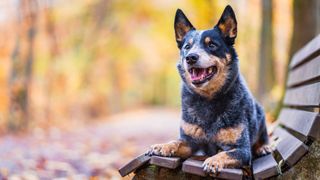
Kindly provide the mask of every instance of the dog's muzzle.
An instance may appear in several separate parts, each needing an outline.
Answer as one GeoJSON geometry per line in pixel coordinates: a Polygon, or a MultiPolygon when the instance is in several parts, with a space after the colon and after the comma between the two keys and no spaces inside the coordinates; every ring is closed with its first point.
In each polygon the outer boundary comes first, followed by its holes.
{"type": "Polygon", "coordinates": [[[190,74],[192,84],[197,85],[198,85],[202,84],[210,80],[217,72],[217,66],[211,66],[207,68],[192,67],[188,69],[188,71],[190,74]]]}

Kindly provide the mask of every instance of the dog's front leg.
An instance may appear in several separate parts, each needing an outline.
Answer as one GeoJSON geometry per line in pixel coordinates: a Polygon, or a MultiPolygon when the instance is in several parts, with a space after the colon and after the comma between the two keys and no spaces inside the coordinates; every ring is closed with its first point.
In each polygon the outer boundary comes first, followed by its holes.
{"type": "Polygon", "coordinates": [[[185,158],[186,158],[190,157],[192,153],[192,149],[190,145],[186,142],[182,140],[176,140],[166,143],[162,144],[158,144],[152,145],[150,150],[148,154],[152,155],[156,155],[169,157],[174,156],[185,158]]]}
{"type": "Polygon", "coordinates": [[[222,170],[220,169],[227,168],[239,168],[242,166],[249,165],[250,163],[251,158],[250,151],[249,151],[245,148],[235,148],[237,149],[232,149],[228,151],[223,151],[213,156],[206,159],[203,164],[203,168],[205,172],[210,173],[217,173],[222,170]]]}

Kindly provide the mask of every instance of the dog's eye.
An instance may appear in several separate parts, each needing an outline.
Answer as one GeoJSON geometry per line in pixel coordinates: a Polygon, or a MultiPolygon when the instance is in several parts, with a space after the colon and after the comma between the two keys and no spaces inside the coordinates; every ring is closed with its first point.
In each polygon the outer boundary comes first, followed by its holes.
{"type": "Polygon", "coordinates": [[[208,46],[213,49],[216,49],[216,45],[215,44],[211,42],[211,44],[210,42],[208,46]]]}
{"type": "Polygon", "coordinates": [[[188,44],[185,46],[185,49],[190,49],[191,46],[188,44]]]}

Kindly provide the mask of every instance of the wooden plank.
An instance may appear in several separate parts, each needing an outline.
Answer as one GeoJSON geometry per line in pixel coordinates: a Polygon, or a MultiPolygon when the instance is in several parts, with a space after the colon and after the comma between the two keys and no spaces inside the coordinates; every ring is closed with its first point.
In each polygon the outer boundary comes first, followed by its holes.
{"type": "Polygon", "coordinates": [[[272,154],[270,154],[265,156],[264,156],[257,159],[253,161],[253,173],[254,179],[266,179],[275,176],[279,174],[278,165],[272,154]]]}
{"type": "Polygon", "coordinates": [[[284,104],[294,106],[315,106],[319,107],[320,101],[320,82],[318,82],[316,83],[307,85],[289,89],[286,92],[286,94],[284,100],[284,104]]]}
{"type": "Polygon", "coordinates": [[[159,166],[164,167],[171,169],[174,169],[178,167],[180,164],[181,166],[181,158],[177,157],[166,157],[156,156],[152,156],[150,161],[150,165],[151,164],[159,166]]]}
{"type": "Polygon", "coordinates": [[[279,137],[277,146],[276,147],[277,150],[280,154],[285,162],[291,167],[297,163],[308,151],[308,147],[305,144],[282,128],[278,127],[279,128],[276,128],[273,134],[275,135],[273,136],[279,137]]]}
{"type": "Polygon", "coordinates": [[[283,109],[282,109],[280,114],[278,118],[281,124],[288,128],[297,132],[298,132],[306,137],[308,137],[319,138],[320,132],[319,134],[320,122],[320,118],[319,114],[315,112],[311,112],[300,110],[285,108],[283,109]]]}
{"type": "Polygon", "coordinates": [[[147,163],[148,163],[148,161],[152,158],[148,155],[145,155],[145,153],[135,158],[128,163],[126,164],[118,170],[121,176],[123,177],[129,174],[134,171],[138,168],[147,163]]]}
{"type": "Polygon", "coordinates": [[[320,55],[317,56],[310,61],[300,67],[297,68],[289,72],[287,84],[288,87],[303,83],[316,78],[320,77],[320,55]]]}
{"type": "Polygon", "coordinates": [[[190,158],[183,162],[182,169],[182,171],[188,173],[197,175],[205,177],[206,176],[208,175],[203,171],[203,169],[202,165],[203,161],[195,160],[191,158],[190,158]]]}
{"type": "Polygon", "coordinates": [[[289,66],[292,68],[300,64],[307,58],[312,54],[318,52],[320,49],[320,35],[317,36],[302,48],[294,54],[294,55],[289,66]]]}
{"type": "MultiPolygon", "coordinates": [[[[203,166],[202,168],[203,161],[197,160],[190,158],[183,162],[182,171],[188,173],[198,175],[204,177],[208,175],[203,171],[203,166]]],[[[222,169],[217,175],[213,175],[213,177],[225,179],[242,179],[243,175],[243,173],[241,169],[222,169]]]]}

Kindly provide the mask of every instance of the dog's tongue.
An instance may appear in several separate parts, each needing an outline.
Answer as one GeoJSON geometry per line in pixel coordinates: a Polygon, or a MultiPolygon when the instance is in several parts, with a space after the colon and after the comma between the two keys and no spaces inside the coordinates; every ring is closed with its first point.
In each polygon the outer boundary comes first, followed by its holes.
{"type": "Polygon", "coordinates": [[[207,74],[206,71],[206,69],[202,68],[196,68],[198,69],[193,69],[193,71],[191,73],[191,80],[194,81],[201,80],[205,78],[207,74]]]}

